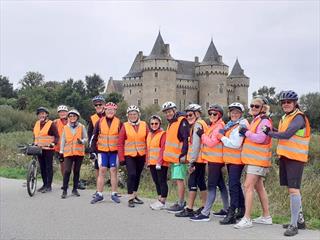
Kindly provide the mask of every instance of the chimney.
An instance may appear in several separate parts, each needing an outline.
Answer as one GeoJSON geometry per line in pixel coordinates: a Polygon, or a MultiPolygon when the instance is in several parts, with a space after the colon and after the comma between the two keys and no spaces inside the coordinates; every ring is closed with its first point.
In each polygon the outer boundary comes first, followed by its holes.
{"type": "Polygon", "coordinates": [[[112,82],[113,78],[112,75],[109,79],[109,82],[111,80],[112,82]]]}
{"type": "Polygon", "coordinates": [[[195,64],[198,64],[199,62],[199,57],[197,56],[195,56],[195,64]]]}
{"type": "Polygon", "coordinates": [[[170,49],[169,44],[165,44],[165,53],[168,57],[170,54],[170,49]]]}

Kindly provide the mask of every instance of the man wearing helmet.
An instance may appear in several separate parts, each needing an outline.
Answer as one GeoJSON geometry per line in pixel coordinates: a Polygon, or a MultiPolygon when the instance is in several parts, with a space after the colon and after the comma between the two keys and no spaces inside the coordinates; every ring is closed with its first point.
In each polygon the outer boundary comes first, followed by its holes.
{"type": "Polygon", "coordinates": [[[298,229],[304,229],[305,225],[304,218],[301,210],[302,206],[300,188],[304,166],[308,159],[309,144],[311,135],[311,131],[309,121],[305,114],[299,109],[298,103],[298,95],[294,91],[290,90],[281,92],[279,98],[281,106],[285,114],[282,117],[279,123],[278,131],[266,126],[264,130],[264,133],[273,138],[279,139],[277,149],[277,153],[280,158],[279,172],[280,184],[282,186],[287,186],[290,196],[291,216],[291,220],[290,224],[285,224],[286,231],[284,233],[285,236],[293,236],[298,234],[298,229]]]}
{"type": "Polygon", "coordinates": [[[117,193],[118,182],[117,175],[118,174],[117,167],[117,148],[119,132],[122,126],[120,120],[115,116],[117,108],[116,104],[112,102],[105,103],[105,117],[100,118],[100,119],[96,124],[93,133],[91,143],[90,142],[91,151],[98,154],[99,174],[97,180],[97,193],[93,200],[92,198],[91,205],[104,200],[103,194],[104,182],[107,169],[110,169],[111,191],[111,199],[117,203],[121,203],[117,193]]]}
{"type": "Polygon", "coordinates": [[[78,189],[81,165],[85,154],[85,144],[87,141],[87,133],[84,125],[79,122],[80,114],[76,109],[68,111],[68,124],[64,126],[61,138],[60,154],[62,154],[64,158],[65,164],[65,168],[63,178],[63,191],[61,197],[64,200],[67,196],[67,191],[72,167],[73,165],[73,186],[72,195],[79,197],[80,195],[77,189],[78,189]]]}
{"type": "Polygon", "coordinates": [[[59,142],[55,147],[55,152],[59,158],[60,164],[61,175],[63,176],[64,174],[64,160],[62,155],[60,155],[60,148],[62,132],[64,127],[67,123],[68,121],[67,117],[68,111],[68,107],[64,105],[60,105],[57,107],[57,111],[59,118],[54,120],[54,123],[58,131],[59,137],[59,142]]]}
{"type": "Polygon", "coordinates": [[[57,129],[55,125],[48,117],[49,113],[48,109],[44,107],[39,107],[36,112],[38,120],[35,125],[33,130],[34,138],[34,144],[42,147],[42,155],[38,157],[42,179],[43,181],[43,186],[37,190],[43,193],[52,191],[53,167],[53,162],[54,146],[58,143],[59,137],[57,129]]]}
{"type": "Polygon", "coordinates": [[[177,112],[177,109],[175,103],[169,101],[162,105],[162,110],[166,117],[169,124],[166,131],[166,140],[164,154],[164,161],[171,163],[171,179],[176,180],[178,191],[178,200],[175,204],[168,208],[168,212],[173,213],[177,213],[183,211],[186,204],[184,200],[185,188],[184,181],[186,176],[187,168],[185,163],[188,150],[189,124],[185,117],[181,113],[177,112]]]}
{"type": "Polygon", "coordinates": [[[204,207],[205,202],[206,204],[207,193],[207,189],[205,179],[205,173],[206,163],[205,163],[200,150],[201,144],[201,139],[197,133],[197,131],[206,131],[208,127],[205,121],[201,119],[201,106],[197,104],[190,104],[185,110],[186,114],[186,118],[190,126],[189,146],[188,147],[187,161],[189,162],[189,177],[188,181],[189,193],[189,197],[187,207],[181,212],[175,214],[176,217],[192,217],[195,215],[199,215],[204,207]],[[193,209],[198,187],[200,191],[200,198],[203,206],[194,212],[193,209]]]}
{"type": "Polygon", "coordinates": [[[127,188],[129,196],[128,207],[132,208],[135,207],[135,204],[143,204],[143,200],[139,199],[137,193],[139,186],[141,174],[145,164],[146,150],[146,140],[148,133],[148,128],[146,122],[140,120],[140,110],[136,105],[132,105],[127,108],[127,113],[128,121],[124,123],[119,133],[118,149],[118,153],[120,164],[123,165],[125,164],[127,169],[128,175],[127,184],[127,188]]]}

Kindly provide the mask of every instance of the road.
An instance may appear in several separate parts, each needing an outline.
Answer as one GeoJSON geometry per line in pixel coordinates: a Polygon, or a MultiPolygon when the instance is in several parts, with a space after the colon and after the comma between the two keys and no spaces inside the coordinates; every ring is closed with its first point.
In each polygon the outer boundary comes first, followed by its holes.
{"type": "Polygon", "coordinates": [[[131,209],[127,207],[127,197],[123,195],[121,204],[116,204],[109,200],[110,196],[109,194],[105,202],[93,205],[89,203],[91,198],[92,190],[88,190],[80,191],[81,197],[72,197],[70,196],[66,199],[60,199],[61,191],[57,185],[54,185],[53,192],[44,194],[38,193],[32,198],[28,196],[22,180],[17,180],[0,178],[0,183],[1,195],[0,202],[1,206],[0,210],[1,218],[0,228],[1,234],[0,240],[27,239],[37,239],[41,240],[52,239],[144,239],[230,239],[257,239],[261,240],[280,239],[297,239],[301,240],[306,239],[320,239],[320,231],[305,230],[301,230],[297,236],[289,238],[283,236],[283,230],[280,225],[264,226],[255,224],[253,228],[244,230],[237,230],[230,226],[221,226],[218,222],[219,218],[214,218],[209,222],[192,222],[187,219],[177,218],[165,211],[154,211],[149,208],[151,200],[145,199],[145,204],[131,209]]]}

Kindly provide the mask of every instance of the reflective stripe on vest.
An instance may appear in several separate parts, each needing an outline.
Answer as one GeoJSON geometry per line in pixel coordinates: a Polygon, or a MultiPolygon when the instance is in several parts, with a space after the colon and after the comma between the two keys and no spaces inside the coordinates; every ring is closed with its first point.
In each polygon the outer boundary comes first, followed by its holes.
{"type": "Polygon", "coordinates": [[[180,116],[176,121],[168,125],[166,132],[166,140],[164,154],[164,159],[166,162],[175,163],[179,163],[179,157],[181,153],[183,143],[179,141],[178,136],[178,131],[180,124],[183,119],[186,119],[182,116],[180,116]]]}
{"type": "Polygon", "coordinates": [[[113,151],[117,151],[118,139],[120,123],[120,121],[117,117],[113,117],[110,128],[107,122],[106,117],[102,117],[100,121],[100,132],[98,136],[97,147],[99,151],[106,152],[113,151]]]}
{"type": "Polygon", "coordinates": [[[64,151],[63,153],[64,157],[75,156],[84,156],[85,154],[85,149],[84,144],[79,144],[77,143],[77,139],[82,139],[83,137],[83,125],[79,123],[79,124],[75,129],[76,131],[74,135],[73,134],[70,128],[71,127],[67,125],[64,127],[65,141],[64,151]]]}
{"type": "MultiPolygon", "coordinates": [[[[150,132],[149,133],[147,137],[147,161],[148,165],[156,165],[158,161],[160,152],[160,144],[161,138],[165,132],[161,130],[155,134],[154,134],[150,132]]],[[[167,163],[162,165],[166,165],[167,167],[167,163]]],[[[165,161],[164,163],[166,163],[165,161]]]]}
{"type": "Polygon", "coordinates": [[[54,148],[49,148],[48,145],[54,142],[54,136],[52,136],[48,135],[49,129],[50,129],[53,122],[50,120],[47,121],[41,130],[40,129],[40,121],[38,120],[35,125],[33,130],[34,136],[34,144],[42,147],[42,149],[49,150],[54,150],[54,148]]]}
{"type": "MultiPolygon", "coordinates": [[[[241,161],[245,164],[258,166],[265,167],[269,167],[271,166],[271,162],[272,152],[271,153],[272,143],[270,137],[266,137],[268,138],[268,142],[267,144],[257,143],[252,142],[249,138],[245,138],[241,154],[241,161]]],[[[261,116],[257,117],[259,118],[254,119],[249,128],[250,132],[255,133],[257,133],[257,129],[262,120],[261,116]]]]}
{"type": "Polygon", "coordinates": [[[136,155],[142,156],[146,154],[146,136],[147,126],[146,122],[142,121],[141,120],[138,127],[138,131],[135,130],[133,126],[129,123],[128,122],[124,123],[125,130],[126,132],[127,138],[125,141],[124,150],[124,155],[133,157],[138,156],[136,155]]]}
{"type": "Polygon", "coordinates": [[[292,113],[288,115],[284,115],[279,123],[279,127],[278,132],[285,132],[294,118],[298,115],[303,115],[305,122],[305,127],[304,131],[298,130],[291,138],[287,139],[279,139],[277,150],[277,155],[284,156],[290,159],[299,161],[303,162],[307,162],[308,158],[309,144],[311,136],[311,131],[309,121],[307,117],[298,109],[292,113]],[[301,137],[301,132],[305,134],[301,137]]]}
{"type": "MultiPolygon", "coordinates": [[[[235,149],[229,148],[225,146],[223,146],[223,161],[228,164],[235,164],[239,165],[243,164],[241,160],[241,148],[239,149],[235,149]]],[[[237,124],[235,125],[226,131],[225,135],[228,139],[233,129],[237,128],[239,124],[237,124]]]]}
{"type": "MultiPolygon", "coordinates": [[[[188,162],[190,158],[191,160],[191,154],[193,150],[192,147],[193,143],[192,138],[193,140],[193,132],[195,124],[194,124],[190,130],[190,135],[188,139],[188,147],[187,160],[188,162]]],[[[203,129],[205,133],[206,132],[208,128],[208,126],[204,120],[200,119],[195,122],[198,123],[202,126],[202,130],[203,129]]],[[[198,163],[203,163],[205,162],[203,158],[201,150],[201,146],[200,146],[197,160],[195,161],[198,163]]]]}
{"type": "Polygon", "coordinates": [[[54,149],[55,149],[56,152],[60,152],[61,138],[64,126],[68,123],[67,122],[66,120],[64,125],[64,122],[60,119],[56,119],[55,121],[54,119],[54,124],[56,125],[58,132],[59,137],[59,141],[57,145],[56,145],[54,149]]]}

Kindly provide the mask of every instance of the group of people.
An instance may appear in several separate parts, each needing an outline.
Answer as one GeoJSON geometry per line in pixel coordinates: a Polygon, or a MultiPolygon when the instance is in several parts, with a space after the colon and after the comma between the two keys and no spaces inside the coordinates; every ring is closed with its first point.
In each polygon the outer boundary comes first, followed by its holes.
{"type": "Polygon", "coordinates": [[[116,116],[117,105],[111,102],[107,103],[102,96],[96,96],[92,100],[96,113],[91,116],[87,130],[79,121],[80,115],[77,110],[68,111],[67,106],[58,106],[59,119],[52,121],[48,119],[48,109],[41,107],[37,109],[38,120],[34,128],[35,143],[44,149],[39,159],[43,184],[39,191],[44,192],[51,191],[52,175],[52,162],[53,152],[56,151],[61,161],[61,171],[63,175],[62,198],[66,198],[71,169],[74,173],[72,195],[79,196],[78,185],[81,165],[85,152],[85,146],[89,138],[90,157],[95,163],[97,187],[90,204],[95,204],[104,200],[103,193],[106,173],[109,168],[111,180],[111,200],[117,203],[121,203],[117,192],[118,180],[118,165],[125,165],[128,173],[127,190],[129,196],[128,207],[132,208],[144,202],[137,196],[141,174],[145,166],[149,168],[157,193],[157,200],[149,206],[154,210],[164,209],[178,217],[186,217],[195,222],[209,221],[211,209],[216,199],[216,189],[219,188],[224,207],[213,215],[223,217],[219,224],[233,224],[236,229],[251,228],[253,223],[272,224],[272,218],[269,211],[268,195],[264,186],[264,180],[271,165],[272,148],[272,138],[279,139],[277,150],[280,160],[280,185],[287,186],[290,195],[291,223],[285,225],[284,236],[295,236],[299,229],[305,228],[302,212],[300,188],[304,165],[308,159],[308,147],[310,139],[310,126],[307,118],[299,108],[297,94],[292,90],[280,92],[280,101],[284,114],[279,124],[278,130],[274,128],[269,113],[270,108],[267,99],[261,96],[254,97],[248,109],[252,119],[251,124],[244,117],[245,108],[241,103],[235,102],[229,105],[226,114],[221,106],[214,104],[208,107],[209,125],[201,118],[202,108],[197,104],[190,104],[183,112],[179,112],[174,102],[167,102],[162,105],[162,110],[168,123],[167,129],[163,131],[161,117],[153,114],[147,122],[140,119],[140,109],[136,106],[132,105],[127,108],[127,122],[123,123],[116,116]],[[170,167],[171,177],[177,184],[177,202],[170,206],[166,204],[168,193],[167,176],[170,167]],[[262,216],[251,220],[251,214],[255,190],[258,194],[262,208],[262,216]],[[198,189],[201,201],[201,207],[194,211],[194,205],[198,189]],[[228,188],[225,183],[223,169],[226,165],[228,176],[228,188]],[[241,177],[245,168],[244,194],[242,188],[241,177]],[[188,200],[185,201],[185,184],[187,176],[188,200]],[[230,120],[225,123],[222,117],[227,114],[230,120]],[[207,184],[205,178],[207,172],[207,184]]]}

